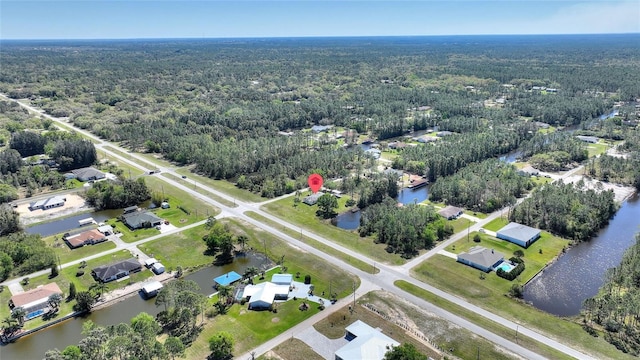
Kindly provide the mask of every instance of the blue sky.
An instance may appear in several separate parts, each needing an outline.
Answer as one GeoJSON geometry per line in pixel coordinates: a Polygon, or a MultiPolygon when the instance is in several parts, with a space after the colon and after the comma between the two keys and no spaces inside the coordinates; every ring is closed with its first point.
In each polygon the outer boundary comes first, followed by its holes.
{"type": "Polygon", "coordinates": [[[136,38],[188,38],[338,36],[456,35],[483,34],[640,33],[640,1],[601,0],[597,1],[530,0],[474,1],[457,0],[371,1],[310,0],[302,1],[153,1],[149,0],[127,1],[112,0],[108,1],[95,0],[62,1],[0,0],[0,39],[97,39],[136,38]]]}

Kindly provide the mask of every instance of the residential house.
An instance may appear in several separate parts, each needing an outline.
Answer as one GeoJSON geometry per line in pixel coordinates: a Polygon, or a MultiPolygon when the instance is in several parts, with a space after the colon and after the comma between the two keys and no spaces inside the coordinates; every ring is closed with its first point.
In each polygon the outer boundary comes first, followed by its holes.
{"type": "Polygon", "coordinates": [[[332,126],[330,125],[313,125],[311,129],[312,132],[317,133],[328,131],[332,126]]]}
{"type": "Polygon", "coordinates": [[[374,158],[375,159],[379,159],[381,155],[381,150],[375,148],[371,148],[365,151],[364,150],[365,155],[368,155],[374,158]]]}
{"type": "Polygon", "coordinates": [[[9,299],[9,306],[12,310],[17,307],[22,307],[26,312],[25,320],[29,320],[45,313],[49,308],[49,297],[54,294],[63,294],[58,285],[55,282],[39,286],[37,288],[14,295],[9,299]]]}
{"type": "Polygon", "coordinates": [[[441,137],[449,136],[453,134],[453,132],[449,131],[438,131],[436,134],[436,136],[441,137]]]}
{"type": "Polygon", "coordinates": [[[64,233],[63,239],[71,249],[73,249],[87,245],[91,245],[107,241],[107,237],[101,232],[95,229],[90,230],[86,231],[76,234],[64,233]]]}
{"type": "Polygon", "coordinates": [[[499,252],[479,246],[474,246],[466,252],[463,252],[457,255],[457,261],[464,264],[468,265],[486,272],[493,270],[497,266],[504,260],[504,255],[499,252]]]}
{"type": "Polygon", "coordinates": [[[593,136],[583,136],[580,135],[576,136],[576,138],[582,141],[590,143],[598,143],[599,139],[597,137],[593,136]]]}
{"type": "Polygon", "coordinates": [[[380,331],[359,320],[346,327],[346,332],[345,337],[349,342],[335,352],[335,360],[359,360],[363,359],[372,360],[382,360],[387,352],[393,347],[401,344],[380,331]]]}
{"type": "Polygon", "coordinates": [[[75,175],[78,180],[83,182],[87,181],[104,179],[106,174],[92,167],[87,167],[73,170],[70,172],[75,175]]]}
{"type": "Polygon", "coordinates": [[[437,141],[438,139],[437,137],[429,136],[430,135],[426,135],[424,136],[416,137],[415,140],[416,141],[420,143],[428,143],[437,141]]]}
{"type": "Polygon", "coordinates": [[[114,234],[114,230],[112,226],[110,225],[105,224],[98,227],[97,230],[106,236],[112,235],[114,234]]]}
{"type": "Polygon", "coordinates": [[[123,222],[132,230],[143,228],[149,228],[161,225],[162,221],[159,217],[154,214],[150,212],[133,212],[121,216],[123,222]]]}
{"type": "Polygon", "coordinates": [[[319,192],[313,194],[308,196],[303,199],[303,203],[308,204],[306,205],[312,206],[316,204],[318,200],[324,193],[319,191],[319,192]]]}
{"type": "Polygon", "coordinates": [[[66,198],[62,196],[54,196],[49,198],[30,203],[29,208],[32,211],[40,209],[45,210],[64,206],[65,202],[66,202],[66,198]]]}
{"type": "Polygon", "coordinates": [[[157,263],[152,264],[151,269],[152,270],[154,274],[159,275],[165,272],[165,266],[159,262],[155,262],[157,263]]]}
{"type": "Polygon", "coordinates": [[[439,214],[448,220],[456,219],[461,215],[463,214],[463,209],[458,207],[451,206],[447,206],[439,211],[438,212],[439,214]]]}
{"type": "Polygon", "coordinates": [[[497,231],[497,238],[505,240],[516,244],[526,248],[532,243],[536,241],[541,235],[541,230],[527,226],[519,223],[512,222],[497,231]]]}
{"type": "Polygon", "coordinates": [[[133,258],[106,265],[97,267],[92,270],[92,275],[96,281],[104,282],[108,282],[122,278],[128,276],[132,273],[138,272],[142,270],[142,265],[134,258],[133,258]]]}
{"type": "Polygon", "coordinates": [[[243,297],[248,298],[249,303],[248,308],[251,310],[265,310],[270,308],[275,300],[287,300],[290,288],[289,285],[280,285],[269,282],[265,282],[255,285],[248,285],[244,288],[243,297]]]}

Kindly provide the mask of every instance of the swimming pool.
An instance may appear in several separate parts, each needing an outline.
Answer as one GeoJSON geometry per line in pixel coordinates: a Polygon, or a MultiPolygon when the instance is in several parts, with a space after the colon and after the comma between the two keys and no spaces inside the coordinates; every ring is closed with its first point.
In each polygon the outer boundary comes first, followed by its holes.
{"type": "Polygon", "coordinates": [[[514,266],[504,261],[496,268],[496,272],[499,269],[501,269],[506,272],[510,272],[514,267],[514,266]]]}

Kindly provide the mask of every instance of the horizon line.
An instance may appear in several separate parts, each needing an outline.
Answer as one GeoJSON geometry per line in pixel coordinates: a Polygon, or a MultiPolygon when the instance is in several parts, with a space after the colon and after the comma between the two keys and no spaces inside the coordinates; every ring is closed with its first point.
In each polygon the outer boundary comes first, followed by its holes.
{"type": "Polygon", "coordinates": [[[127,40],[227,40],[250,39],[313,39],[342,38],[381,38],[434,37],[463,37],[486,36],[558,36],[601,35],[640,35],[640,32],[616,32],[614,33],[540,33],[536,34],[524,33],[503,34],[499,33],[494,34],[490,33],[482,34],[442,34],[420,35],[306,35],[284,36],[222,36],[218,37],[198,36],[176,37],[133,37],[111,38],[8,38],[6,39],[0,38],[0,41],[104,41],[127,40]]]}

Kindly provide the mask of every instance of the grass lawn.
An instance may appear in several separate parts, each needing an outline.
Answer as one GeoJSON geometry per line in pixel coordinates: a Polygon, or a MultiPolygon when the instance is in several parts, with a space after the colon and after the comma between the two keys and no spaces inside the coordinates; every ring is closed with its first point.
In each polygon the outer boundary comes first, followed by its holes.
{"type": "Polygon", "coordinates": [[[62,264],[83,258],[95,254],[115,248],[116,246],[112,241],[108,241],[93,245],[87,245],[76,249],[72,249],[63,241],[61,236],[55,235],[57,236],[50,236],[42,239],[52,248],[62,264]]]}
{"type": "Polygon", "coordinates": [[[588,152],[588,156],[589,158],[597,156],[606,153],[606,152],[609,147],[605,142],[601,141],[600,142],[593,144],[594,143],[589,143],[587,147],[588,152]]]}
{"type": "MultiPolygon", "coordinates": [[[[144,171],[141,170],[136,167],[132,166],[118,158],[109,155],[102,151],[97,151],[99,160],[107,160],[111,163],[117,164],[117,166],[123,170],[123,175],[127,177],[137,177],[143,175],[144,171]]],[[[106,150],[121,154],[126,158],[128,158],[127,155],[109,146],[105,146],[106,150]]]]}
{"type": "Polygon", "coordinates": [[[453,227],[454,231],[454,234],[466,229],[476,223],[466,218],[461,217],[457,219],[449,222],[453,227]]]}
{"type": "Polygon", "coordinates": [[[302,311],[298,309],[303,300],[291,300],[277,305],[278,312],[260,311],[247,311],[247,305],[242,306],[238,304],[233,305],[226,315],[217,316],[211,319],[207,319],[203,330],[195,341],[186,351],[185,358],[190,359],[205,359],[210,353],[208,345],[208,339],[220,331],[226,331],[232,335],[235,342],[234,351],[236,355],[247,351],[286,331],[296,324],[312,316],[320,311],[312,302],[308,311],[302,311]]]}
{"type": "Polygon", "coordinates": [[[84,184],[84,183],[76,179],[70,179],[65,181],[65,187],[66,189],[79,188],[83,188],[84,184]]]}
{"type": "MultiPolygon", "coordinates": [[[[235,203],[219,196],[204,189],[200,187],[194,186],[193,189],[198,192],[205,194],[209,197],[218,202],[224,205],[231,207],[236,207],[235,203]]],[[[164,173],[160,175],[186,186],[190,186],[194,184],[194,181],[190,179],[184,179],[180,177],[174,175],[170,173],[164,173]]]]}
{"type": "Polygon", "coordinates": [[[235,184],[225,180],[217,180],[213,179],[193,173],[188,168],[180,168],[175,171],[181,175],[188,176],[189,179],[198,183],[204,184],[217,190],[225,193],[240,200],[248,202],[261,202],[267,199],[249,191],[236,187],[235,184]]]}
{"type": "Polygon", "coordinates": [[[151,191],[161,193],[165,199],[167,199],[171,206],[169,209],[157,209],[156,214],[161,217],[170,220],[175,225],[179,227],[203,220],[211,216],[215,216],[221,213],[219,209],[193,196],[186,192],[168,184],[161,180],[153,177],[149,177],[144,180],[151,191]],[[181,206],[190,212],[190,214],[186,214],[177,207],[181,206]],[[180,222],[183,218],[187,221],[180,222]]]}
{"type": "MultiPolygon", "coordinates": [[[[298,232],[288,228],[283,228],[281,231],[304,242],[325,253],[340,259],[349,264],[363,271],[375,273],[379,273],[379,269],[373,267],[373,265],[352,257],[344,253],[324,244],[309,237],[305,236],[301,238],[298,232]]],[[[280,225],[256,213],[250,211],[245,213],[246,215],[255,219],[274,228],[278,228],[280,225]]]]}
{"type": "MultiPolygon", "coordinates": [[[[330,224],[329,221],[319,219],[316,215],[317,205],[311,206],[301,203],[294,207],[293,196],[263,205],[262,209],[293,224],[295,224],[348,248],[363,254],[377,261],[394,265],[399,265],[407,262],[397,254],[390,254],[385,250],[385,244],[375,244],[372,237],[361,238],[356,232],[342,229],[330,224]]],[[[349,197],[344,196],[338,200],[338,211],[346,210],[344,205],[349,197]]]]}
{"type": "Polygon", "coordinates": [[[493,220],[484,226],[485,229],[496,232],[509,223],[508,219],[507,219],[500,217],[493,220]]]}
{"type": "MultiPolygon", "coordinates": [[[[271,351],[277,355],[280,359],[289,360],[296,360],[300,359],[311,360],[323,360],[324,358],[315,352],[312,348],[302,341],[296,338],[292,338],[274,347],[271,351]]],[[[268,353],[258,357],[257,360],[264,360],[273,359],[267,355],[268,353]]]]}
{"type": "Polygon", "coordinates": [[[489,215],[481,212],[476,212],[469,210],[464,209],[463,212],[468,215],[476,217],[480,219],[484,219],[489,215]]]}
{"type": "Polygon", "coordinates": [[[314,328],[323,335],[331,339],[338,339],[345,336],[345,328],[359,319],[374,328],[379,328],[382,332],[400,343],[408,342],[414,344],[420,353],[428,355],[434,358],[440,358],[439,354],[407,333],[404,329],[362,306],[362,300],[356,305],[355,311],[350,312],[347,305],[325,318],[314,324],[314,328]]]}
{"type": "MultiPolygon", "coordinates": [[[[404,281],[400,280],[395,282],[396,286],[437,306],[447,311],[451,312],[504,338],[515,341],[520,345],[550,359],[574,359],[556,350],[521,334],[516,340],[514,331],[481,316],[475,313],[432,294],[425,290],[404,281]]],[[[445,334],[431,338],[443,349],[454,349],[453,355],[463,359],[472,359],[476,357],[479,349],[484,358],[494,359],[509,358],[492,343],[477,336],[469,334],[462,334],[459,333],[445,334]],[[466,335],[462,339],[460,335],[466,335]]]]}
{"type": "MultiPolygon", "coordinates": [[[[147,163],[136,158],[132,156],[128,153],[115,148],[111,146],[104,146],[105,149],[118,155],[123,158],[124,158],[145,168],[151,168],[150,164],[147,163]]],[[[116,158],[112,159],[115,161],[119,161],[120,160],[116,158]]],[[[137,170],[143,174],[145,173],[140,170],[137,170]]]]}
{"type": "Polygon", "coordinates": [[[184,270],[191,268],[196,268],[213,263],[214,258],[205,254],[206,246],[202,238],[208,232],[204,225],[196,227],[140,245],[137,247],[144,253],[157,259],[166,267],[168,271],[174,270],[178,266],[182,266],[184,270]]]}
{"type": "Polygon", "coordinates": [[[552,178],[548,178],[543,176],[534,176],[536,177],[532,177],[532,180],[536,186],[538,186],[550,183],[554,180],[552,178]]]}
{"type": "MultiPolygon", "coordinates": [[[[482,238],[480,245],[491,248],[503,253],[507,258],[511,256],[514,250],[522,250],[525,254],[524,258],[526,270],[513,282],[497,277],[494,272],[488,273],[484,280],[480,279],[480,270],[457,263],[452,259],[440,255],[436,255],[412,270],[415,277],[420,280],[433,285],[443,290],[461,297],[474,304],[512,321],[518,322],[576,348],[589,353],[597,353],[596,358],[626,358],[602,338],[593,338],[582,329],[580,324],[551,315],[528,305],[505,296],[513,283],[524,283],[538,272],[544,265],[555,257],[568,242],[543,232],[542,237],[527,249],[492,237],[485,234],[480,234],[482,238]],[[541,255],[538,249],[544,249],[541,255]]],[[[447,250],[458,253],[476,244],[463,239],[448,247],[447,250]]]]}

